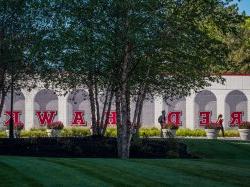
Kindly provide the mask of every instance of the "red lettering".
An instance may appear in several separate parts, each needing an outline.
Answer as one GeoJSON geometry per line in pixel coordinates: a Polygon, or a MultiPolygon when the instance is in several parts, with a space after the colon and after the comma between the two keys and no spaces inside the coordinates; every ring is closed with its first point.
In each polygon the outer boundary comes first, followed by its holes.
{"type": "Polygon", "coordinates": [[[230,123],[233,127],[234,126],[237,124],[243,123],[242,122],[242,117],[244,114],[244,112],[232,112],[231,115],[231,119],[230,123]]]}
{"type": "Polygon", "coordinates": [[[182,112],[169,112],[168,115],[167,120],[168,118],[168,123],[172,123],[176,125],[181,125],[182,123],[180,119],[182,114],[182,112]]]}
{"type": "MultiPolygon", "coordinates": [[[[13,111],[13,118],[14,124],[17,124],[21,122],[20,119],[21,111],[13,111]]],[[[5,116],[6,114],[9,118],[9,119],[5,121],[5,125],[9,125],[10,121],[11,112],[9,111],[5,111],[5,116]]]]}
{"type": "Polygon", "coordinates": [[[74,116],[72,124],[75,125],[83,126],[81,125],[85,124],[84,116],[84,112],[82,111],[76,111],[75,113],[74,111],[74,116]]]}
{"type": "Polygon", "coordinates": [[[117,117],[116,112],[112,111],[112,113],[111,111],[108,117],[108,124],[112,125],[116,125],[117,121],[117,117]]]}
{"type": "Polygon", "coordinates": [[[199,117],[200,115],[200,126],[204,126],[210,123],[211,121],[210,122],[211,116],[211,112],[200,112],[199,117]]]}
{"type": "Polygon", "coordinates": [[[47,124],[51,124],[54,120],[55,116],[57,115],[57,111],[37,111],[36,114],[38,118],[40,125],[42,125],[42,126],[47,124]]]}

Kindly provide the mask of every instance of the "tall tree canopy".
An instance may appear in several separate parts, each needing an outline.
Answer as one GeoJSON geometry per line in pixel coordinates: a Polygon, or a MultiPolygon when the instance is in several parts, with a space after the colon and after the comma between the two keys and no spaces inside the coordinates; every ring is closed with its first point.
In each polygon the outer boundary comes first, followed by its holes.
{"type": "Polygon", "coordinates": [[[229,1],[217,0],[129,0],[124,1],[114,0],[107,1],[103,0],[86,0],[80,1],[58,0],[45,0],[43,1],[29,1],[32,17],[31,22],[36,34],[36,45],[29,48],[32,58],[45,82],[50,83],[54,86],[67,90],[79,87],[87,88],[89,92],[93,129],[95,135],[104,135],[107,119],[106,115],[110,110],[111,101],[115,98],[117,116],[118,146],[118,153],[120,158],[128,158],[132,132],[139,127],[143,103],[147,95],[163,95],[167,97],[182,97],[207,86],[213,81],[222,81],[220,74],[231,62],[228,57],[231,52],[229,44],[224,38],[229,35],[233,37],[239,36],[244,18],[237,13],[237,6],[229,5],[229,1]],[[104,92],[106,106],[100,111],[99,95],[104,92]],[[134,96],[136,101],[136,109],[131,117],[130,102],[134,96]]]}
{"type": "Polygon", "coordinates": [[[20,0],[14,1],[9,1],[1,0],[0,3],[0,93],[1,97],[0,108],[0,117],[1,115],[3,106],[6,94],[10,91],[11,75],[13,75],[14,86],[17,90],[24,87],[31,88],[34,86],[33,83],[35,71],[34,70],[34,64],[31,58],[31,53],[30,48],[34,45],[35,35],[35,31],[30,20],[32,19],[31,13],[28,2],[20,0]]]}

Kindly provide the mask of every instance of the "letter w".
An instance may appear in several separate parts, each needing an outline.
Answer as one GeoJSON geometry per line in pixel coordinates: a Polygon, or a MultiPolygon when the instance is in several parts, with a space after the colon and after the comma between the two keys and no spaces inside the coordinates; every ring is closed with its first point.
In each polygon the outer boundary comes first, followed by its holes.
{"type": "Polygon", "coordinates": [[[50,124],[52,123],[54,119],[57,114],[57,111],[48,111],[40,112],[42,111],[37,111],[36,114],[38,118],[40,124],[43,125],[50,124]]]}

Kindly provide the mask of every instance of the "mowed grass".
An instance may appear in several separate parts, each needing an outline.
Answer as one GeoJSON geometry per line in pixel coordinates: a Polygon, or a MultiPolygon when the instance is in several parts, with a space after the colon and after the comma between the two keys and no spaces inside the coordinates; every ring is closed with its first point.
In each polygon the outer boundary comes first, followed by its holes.
{"type": "Polygon", "coordinates": [[[204,158],[198,159],[132,159],[128,160],[110,159],[65,158],[45,158],[27,157],[5,156],[0,156],[0,186],[91,186],[174,186],[194,186],[198,187],[213,186],[250,186],[250,142],[213,140],[180,140],[188,145],[190,151],[204,158]]]}

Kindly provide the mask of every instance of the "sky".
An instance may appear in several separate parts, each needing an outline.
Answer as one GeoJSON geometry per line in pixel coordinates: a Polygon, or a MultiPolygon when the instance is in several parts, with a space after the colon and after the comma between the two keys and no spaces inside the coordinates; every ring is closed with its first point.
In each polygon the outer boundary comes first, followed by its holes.
{"type": "MultiPolygon", "coordinates": [[[[241,12],[245,11],[246,13],[246,15],[250,16],[250,0],[242,0],[238,3],[239,7],[239,11],[241,12]]],[[[234,1],[237,2],[237,0],[234,1]]]]}

